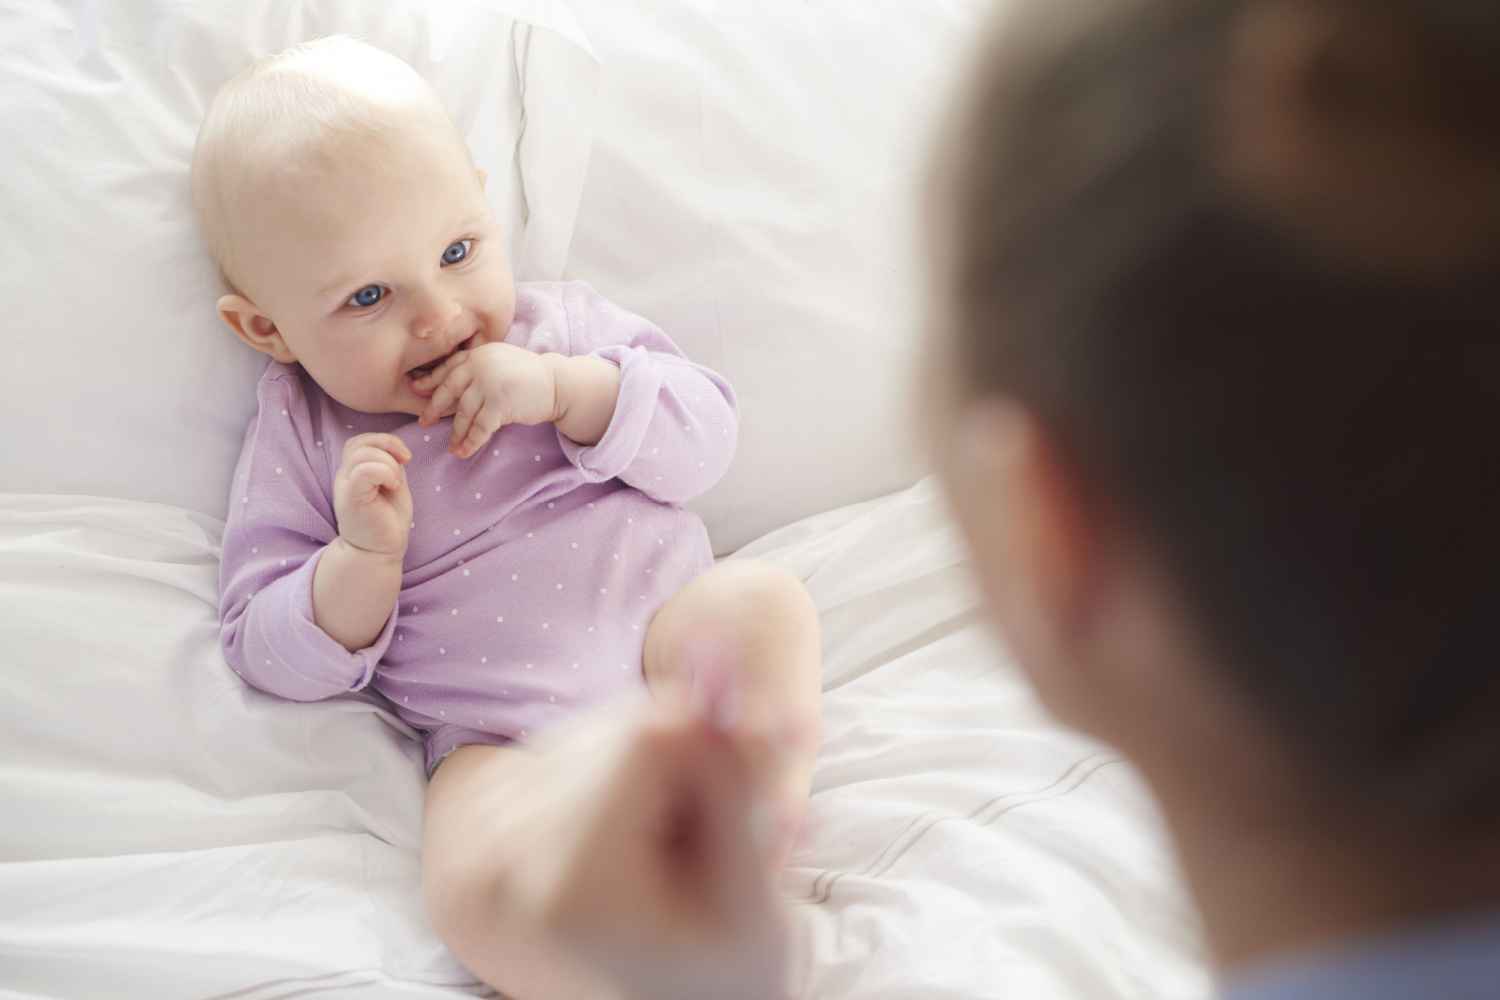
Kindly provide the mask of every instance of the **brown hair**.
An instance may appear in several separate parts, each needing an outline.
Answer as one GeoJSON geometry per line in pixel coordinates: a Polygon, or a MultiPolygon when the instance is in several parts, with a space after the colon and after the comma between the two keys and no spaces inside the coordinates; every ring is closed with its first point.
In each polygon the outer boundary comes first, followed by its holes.
{"type": "Polygon", "coordinates": [[[1448,827],[1500,819],[1500,666],[1492,623],[1500,623],[1500,70],[1500,5],[1437,0],[1373,3],[1296,0],[1042,0],[996,25],[935,164],[937,232],[951,261],[940,274],[965,392],[1018,398],[1048,427],[1092,498],[1120,508],[1159,554],[1220,664],[1322,778],[1362,803],[1448,827]]]}

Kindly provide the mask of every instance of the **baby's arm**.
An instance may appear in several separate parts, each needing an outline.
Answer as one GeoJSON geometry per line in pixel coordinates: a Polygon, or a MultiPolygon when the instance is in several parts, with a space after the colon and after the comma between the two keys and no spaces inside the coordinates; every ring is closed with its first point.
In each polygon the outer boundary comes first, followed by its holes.
{"type": "Polygon", "coordinates": [[[399,436],[369,432],[347,440],[334,481],[334,507],[338,536],[326,547],[313,580],[314,621],[351,653],[370,645],[381,632],[393,609],[400,589],[413,506],[403,467],[412,454],[399,436]]]}
{"type": "Polygon", "coordinates": [[[220,578],[221,643],[227,662],[249,685],[296,702],[320,700],[366,687],[393,636],[398,612],[394,608],[400,567],[376,573],[373,562],[346,551],[334,512],[332,477],[296,380],[286,377],[261,383],[258,415],[249,429],[235,475],[224,539],[220,578]],[[355,595],[392,588],[383,605],[374,603],[379,594],[355,595]],[[372,603],[358,608],[353,605],[364,598],[372,603]]]}
{"type": "Polygon", "coordinates": [[[326,546],[314,575],[312,601],[315,623],[348,651],[353,652],[370,646],[381,633],[395,606],[402,580],[402,557],[370,552],[353,546],[339,536],[326,546]]]}
{"type": "MultiPolygon", "coordinates": [[[[682,503],[709,490],[728,470],[737,440],[737,396],[725,378],[705,366],[691,361],[664,332],[647,320],[609,302],[582,281],[562,286],[569,338],[568,363],[572,383],[586,390],[580,407],[600,412],[597,398],[600,389],[617,392],[603,432],[596,443],[571,440],[559,426],[559,441],[565,456],[593,482],[617,477],[662,503],[682,503]],[[583,366],[604,363],[619,367],[617,379],[599,378],[583,366]]],[[[597,415],[585,422],[598,425],[597,415]]],[[[570,377],[559,380],[560,390],[570,377]]]]}
{"type": "Polygon", "coordinates": [[[597,444],[607,430],[617,406],[622,375],[616,365],[592,355],[571,356],[548,353],[542,358],[551,365],[560,415],[554,425],[563,436],[580,445],[589,446],[597,444]]]}

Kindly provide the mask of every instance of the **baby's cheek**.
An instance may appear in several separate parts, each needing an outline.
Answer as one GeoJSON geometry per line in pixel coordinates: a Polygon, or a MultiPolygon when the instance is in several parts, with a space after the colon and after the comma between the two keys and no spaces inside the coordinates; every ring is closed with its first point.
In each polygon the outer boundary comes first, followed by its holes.
{"type": "Polygon", "coordinates": [[[308,373],[328,395],[344,406],[359,412],[370,413],[391,412],[406,408],[404,395],[410,392],[409,387],[399,385],[395,373],[395,362],[383,367],[375,364],[356,365],[346,362],[329,366],[319,366],[316,370],[304,363],[308,373]]]}
{"type": "Polygon", "coordinates": [[[504,341],[515,318],[516,302],[514,283],[508,269],[502,264],[497,266],[492,284],[497,290],[494,300],[489,304],[482,318],[491,341],[504,341]]]}

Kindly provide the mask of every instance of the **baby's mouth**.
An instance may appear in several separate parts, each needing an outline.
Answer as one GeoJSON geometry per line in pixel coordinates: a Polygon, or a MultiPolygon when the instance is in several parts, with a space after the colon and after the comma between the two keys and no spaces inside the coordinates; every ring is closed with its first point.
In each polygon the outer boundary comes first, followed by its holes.
{"type": "Polygon", "coordinates": [[[478,336],[477,332],[456,346],[448,353],[422,365],[410,369],[407,374],[411,379],[418,379],[432,372],[457,352],[471,348],[478,336]]]}
{"type": "Polygon", "coordinates": [[[423,365],[410,369],[408,375],[415,379],[429,374],[445,361],[447,357],[451,356],[451,351],[450,354],[436,359],[423,365]]]}

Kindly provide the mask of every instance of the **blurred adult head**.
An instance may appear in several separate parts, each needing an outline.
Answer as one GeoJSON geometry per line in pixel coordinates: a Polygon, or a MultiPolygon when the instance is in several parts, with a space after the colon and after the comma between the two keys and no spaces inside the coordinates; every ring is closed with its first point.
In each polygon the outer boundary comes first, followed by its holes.
{"type": "MultiPolygon", "coordinates": [[[[934,462],[968,543],[988,609],[1047,706],[1062,720],[1116,745],[1139,765],[1161,800],[1203,902],[1236,875],[1209,872],[1208,831],[1262,834],[1307,855],[1307,868],[1328,871],[1327,836],[1344,839],[1348,879],[1440,844],[1442,855],[1351,896],[1344,930],[1408,913],[1500,901],[1496,875],[1462,875],[1500,843],[1500,686],[1490,625],[1500,614],[1500,6],[1452,0],[1040,0],[1008,6],[986,42],[933,166],[934,321],[922,396],[934,462]]],[[[1266,877],[1247,849],[1212,863],[1253,868],[1266,877]]],[[[1224,957],[1254,948],[1225,933],[1217,943],[1224,957]]],[[[1264,940],[1295,932],[1295,920],[1255,930],[1264,940]]]]}

